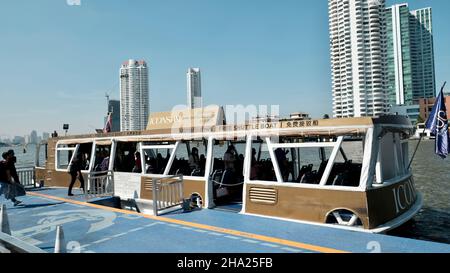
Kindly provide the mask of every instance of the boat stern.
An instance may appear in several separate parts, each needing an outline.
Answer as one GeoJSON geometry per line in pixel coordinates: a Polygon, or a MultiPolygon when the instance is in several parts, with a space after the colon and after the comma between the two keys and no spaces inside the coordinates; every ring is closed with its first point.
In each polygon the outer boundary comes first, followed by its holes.
{"type": "Polygon", "coordinates": [[[414,217],[420,210],[423,204],[423,199],[421,194],[416,190],[413,176],[411,176],[398,182],[379,186],[381,187],[375,187],[367,192],[367,201],[369,216],[369,229],[375,233],[386,232],[400,226],[414,217]]]}

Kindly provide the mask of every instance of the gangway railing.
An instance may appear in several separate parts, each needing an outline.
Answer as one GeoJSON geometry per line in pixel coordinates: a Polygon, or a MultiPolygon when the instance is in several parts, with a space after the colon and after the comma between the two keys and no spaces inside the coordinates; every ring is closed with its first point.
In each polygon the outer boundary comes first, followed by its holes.
{"type": "Polygon", "coordinates": [[[107,197],[114,196],[114,171],[101,171],[99,172],[90,172],[88,175],[87,183],[85,191],[85,196],[86,200],[98,198],[103,197],[107,197]]]}
{"type": "Polygon", "coordinates": [[[29,244],[10,235],[2,232],[0,232],[0,253],[48,253],[41,249],[29,244]]]}
{"type": "Polygon", "coordinates": [[[20,167],[16,169],[21,184],[25,187],[36,187],[35,178],[35,167],[20,167]]]}
{"type": "Polygon", "coordinates": [[[155,216],[159,216],[160,212],[165,210],[179,206],[182,206],[184,200],[183,183],[183,175],[176,175],[160,178],[152,178],[153,192],[153,212],[155,216]]]}

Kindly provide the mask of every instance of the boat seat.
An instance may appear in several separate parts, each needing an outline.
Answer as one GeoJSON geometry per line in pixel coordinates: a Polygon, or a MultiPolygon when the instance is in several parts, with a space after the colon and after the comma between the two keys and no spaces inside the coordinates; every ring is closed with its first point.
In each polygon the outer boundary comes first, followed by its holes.
{"type": "Polygon", "coordinates": [[[346,171],[339,174],[335,177],[333,182],[333,186],[345,186],[346,182],[348,182],[349,178],[349,173],[350,172],[346,171]]]}
{"type": "Polygon", "coordinates": [[[301,180],[300,183],[303,184],[318,184],[318,178],[317,180],[318,174],[316,170],[312,171],[311,171],[303,175],[301,180]]]}
{"type": "Polygon", "coordinates": [[[201,169],[195,169],[191,172],[191,176],[202,176],[203,172],[201,169]]]}
{"type": "Polygon", "coordinates": [[[304,177],[304,175],[312,171],[313,167],[313,164],[308,164],[310,165],[306,165],[302,166],[301,170],[300,170],[298,178],[296,180],[297,183],[303,183],[301,182],[303,177],[304,177]]]}

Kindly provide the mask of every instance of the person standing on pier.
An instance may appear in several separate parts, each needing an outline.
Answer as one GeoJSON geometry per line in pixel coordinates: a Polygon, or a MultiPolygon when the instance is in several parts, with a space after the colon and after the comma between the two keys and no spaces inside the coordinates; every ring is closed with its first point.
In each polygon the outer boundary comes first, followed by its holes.
{"type": "Polygon", "coordinates": [[[74,185],[78,176],[79,179],[81,184],[81,188],[84,192],[85,190],[85,185],[83,176],[81,172],[82,166],[82,154],[80,153],[79,152],[73,160],[72,163],[69,168],[69,172],[71,176],[71,181],[69,186],[68,195],[69,196],[73,196],[72,191],[74,185]]]}
{"type": "Polygon", "coordinates": [[[0,195],[4,195],[6,199],[10,200],[14,203],[14,207],[20,205],[22,202],[16,199],[16,197],[27,195],[26,194],[25,190],[21,184],[13,178],[12,173],[11,166],[14,166],[14,155],[8,151],[2,155],[4,160],[0,161],[0,195]]]}
{"type": "Polygon", "coordinates": [[[8,154],[12,157],[10,162],[9,165],[11,173],[11,175],[15,182],[21,184],[20,179],[18,175],[17,170],[15,166],[15,165],[17,162],[17,158],[16,158],[14,150],[10,150],[6,153],[8,154]]]}

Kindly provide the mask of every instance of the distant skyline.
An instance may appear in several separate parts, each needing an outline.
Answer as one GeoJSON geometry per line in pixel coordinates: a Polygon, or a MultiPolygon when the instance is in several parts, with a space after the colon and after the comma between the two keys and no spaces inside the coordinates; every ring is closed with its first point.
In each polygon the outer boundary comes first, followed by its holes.
{"type": "MultiPolygon", "coordinates": [[[[285,0],[281,1],[267,0],[200,0],[187,2],[183,0],[158,1],[152,0],[117,1],[95,0],[82,0],[80,6],[68,6],[66,0],[15,0],[2,3],[0,17],[2,42],[0,46],[0,95],[1,101],[0,136],[27,135],[34,129],[40,132],[58,132],[63,135],[62,124],[70,123],[70,134],[90,132],[103,127],[103,119],[107,110],[105,92],[111,94],[111,99],[119,99],[118,67],[126,59],[145,59],[149,64],[150,108],[152,112],[166,111],[177,105],[186,104],[186,68],[201,67],[203,104],[234,105],[280,105],[280,113],[284,116],[300,111],[307,112],[316,118],[332,113],[331,68],[329,52],[328,1],[285,0]]],[[[450,29],[446,17],[450,9],[450,1],[434,0],[388,1],[385,5],[407,2],[412,10],[430,6],[433,10],[436,74],[437,89],[446,80],[450,81],[450,29]]]]}
{"type": "Polygon", "coordinates": [[[24,142],[31,143],[37,143],[41,140],[43,139],[47,139],[50,137],[50,133],[46,132],[40,132],[36,130],[34,130],[29,133],[22,135],[10,135],[12,136],[4,135],[0,135],[0,142],[13,142],[15,138],[19,138],[23,139],[24,142]]]}

